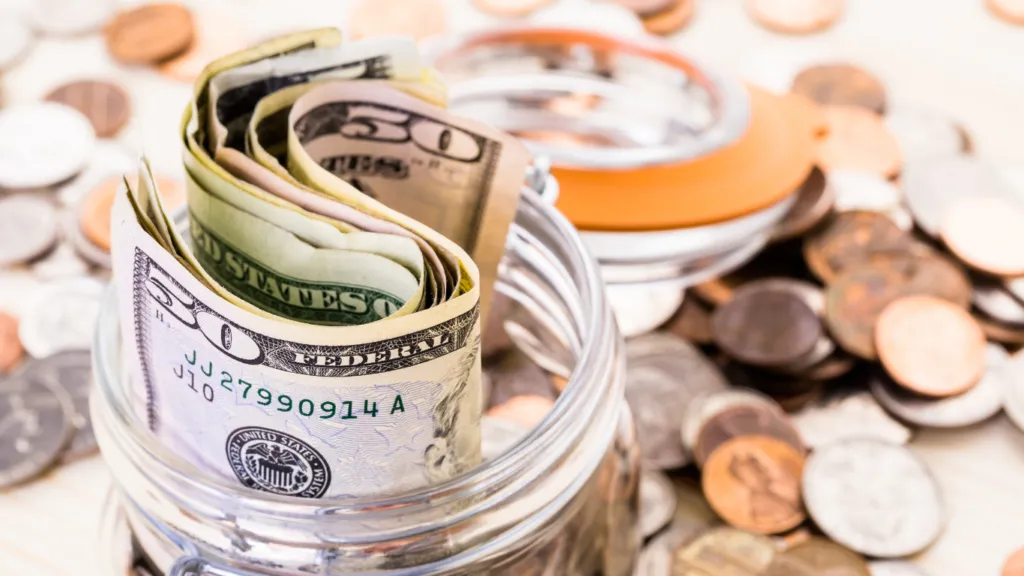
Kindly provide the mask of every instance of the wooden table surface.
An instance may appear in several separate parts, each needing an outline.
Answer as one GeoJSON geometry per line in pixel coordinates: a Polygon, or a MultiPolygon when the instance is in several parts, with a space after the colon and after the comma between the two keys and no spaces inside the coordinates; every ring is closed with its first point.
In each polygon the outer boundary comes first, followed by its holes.
{"type": "MultiPolygon", "coordinates": [[[[755,63],[789,58],[846,59],[875,72],[888,84],[891,101],[934,108],[963,122],[972,134],[977,154],[999,164],[1024,166],[1024,30],[996,20],[984,9],[982,0],[849,0],[843,20],[827,33],[804,37],[785,37],[766,32],[748,20],[740,0],[698,0],[696,20],[672,41],[685,51],[721,71],[743,74],[756,69],[755,63]]],[[[1005,556],[1024,544],[1024,435],[1002,415],[975,428],[953,431],[921,431],[911,445],[931,466],[944,492],[950,520],[941,539],[917,560],[933,576],[997,576],[1005,556]]],[[[96,457],[59,469],[31,485],[0,493],[0,576],[103,576],[96,569],[98,517],[111,478],[100,458],[96,457]]],[[[7,104],[34,101],[59,82],[76,77],[97,76],[114,78],[128,85],[134,99],[135,119],[117,141],[132,153],[146,151],[158,171],[180,175],[177,126],[191,87],[172,83],[148,69],[125,69],[110,62],[101,39],[97,36],[74,39],[46,39],[38,42],[26,60],[2,79],[7,104]]],[[[252,39],[295,28],[345,24],[348,0],[195,0],[191,5],[232,17],[252,39]]],[[[468,0],[450,0],[449,16],[454,28],[463,29],[491,22],[471,9],[468,0]]],[[[0,0],[0,7],[18,8],[34,0],[0,0]]],[[[18,311],[21,301],[0,301],[0,308],[18,311]]],[[[585,0],[561,0],[583,5],[585,0]]],[[[588,17],[584,6],[579,19],[588,17]]]]}

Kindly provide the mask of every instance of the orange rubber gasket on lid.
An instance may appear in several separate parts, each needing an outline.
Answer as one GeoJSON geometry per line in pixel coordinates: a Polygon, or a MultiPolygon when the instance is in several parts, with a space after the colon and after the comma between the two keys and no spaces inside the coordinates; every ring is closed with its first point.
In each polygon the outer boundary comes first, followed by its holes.
{"type": "Polygon", "coordinates": [[[577,227],[584,230],[627,231],[663,230],[706,225],[738,218],[766,208],[780,201],[797,189],[810,172],[815,162],[817,139],[825,130],[820,109],[805,98],[794,95],[779,96],[750,87],[751,120],[747,131],[734,143],[700,158],[677,164],[626,170],[601,170],[552,167],[552,173],[557,179],[560,191],[556,206],[577,227]]]}

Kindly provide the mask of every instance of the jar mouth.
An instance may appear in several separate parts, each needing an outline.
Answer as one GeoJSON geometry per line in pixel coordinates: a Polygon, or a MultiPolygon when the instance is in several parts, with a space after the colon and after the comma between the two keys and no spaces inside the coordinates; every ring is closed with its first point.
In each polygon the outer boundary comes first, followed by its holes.
{"type": "MultiPolygon", "coordinates": [[[[562,296],[563,302],[546,301],[542,297],[531,303],[540,315],[552,312],[544,306],[561,307],[561,321],[551,328],[565,330],[560,336],[574,358],[570,382],[548,415],[531,432],[503,454],[443,483],[384,497],[332,498],[309,500],[255,491],[203,470],[161,445],[134,412],[120,361],[120,339],[115,290],[110,289],[104,300],[92,352],[98,392],[92,402],[103,452],[125,453],[148,480],[158,487],[168,480],[156,476],[169,476],[175,484],[189,488],[184,497],[207,503],[214,502],[281,519],[321,516],[392,519],[429,509],[473,501],[476,508],[486,508],[489,502],[509,497],[509,486],[538,475],[545,465],[552,466],[587,433],[595,433],[586,426],[606,395],[621,395],[622,378],[610,376],[621,369],[621,348],[603,292],[598,271],[571,224],[531,189],[525,188],[522,194],[517,216],[510,233],[506,257],[499,272],[498,289],[515,301],[541,278],[552,298],[562,296]],[[578,302],[564,295],[578,293],[578,302]]],[[[388,534],[374,533],[369,541],[416,529],[400,526],[388,534]]],[[[606,431],[609,441],[614,431],[606,431]]],[[[474,511],[466,510],[463,519],[474,511]]]]}

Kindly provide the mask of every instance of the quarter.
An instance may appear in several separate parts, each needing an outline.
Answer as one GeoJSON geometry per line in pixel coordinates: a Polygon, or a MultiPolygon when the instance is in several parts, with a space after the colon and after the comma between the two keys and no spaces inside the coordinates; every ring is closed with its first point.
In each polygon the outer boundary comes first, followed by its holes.
{"type": "Polygon", "coordinates": [[[42,256],[54,246],[58,237],[58,219],[56,210],[52,204],[36,196],[27,194],[17,194],[0,198],[0,268],[29,261],[42,256]]]}
{"type": "Polygon", "coordinates": [[[40,289],[23,315],[19,327],[19,337],[27,352],[37,359],[65,350],[90,350],[103,287],[98,281],[85,278],[76,278],[57,281],[46,284],[40,289]]]}
{"type": "Polygon", "coordinates": [[[51,102],[11,106],[0,110],[0,188],[43,188],[66,180],[77,174],[86,165],[93,150],[95,134],[89,120],[74,108],[51,102]]]}

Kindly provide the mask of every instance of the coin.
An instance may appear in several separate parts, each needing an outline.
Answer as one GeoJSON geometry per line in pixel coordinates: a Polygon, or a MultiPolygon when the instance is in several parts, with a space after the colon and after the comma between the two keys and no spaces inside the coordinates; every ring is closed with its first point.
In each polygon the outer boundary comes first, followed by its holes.
{"type": "Polygon", "coordinates": [[[938,399],[926,398],[907,392],[891,380],[888,376],[877,371],[869,380],[870,389],[881,405],[898,417],[915,425],[933,428],[955,428],[973,425],[992,417],[1002,409],[1005,392],[1012,383],[1009,378],[1010,372],[1007,368],[1008,357],[1003,347],[989,343],[986,347],[986,365],[984,374],[976,385],[967,391],[960,394],[938,399]]]}
{"type": "Polygon", "coordinates": [[[869,563],[869,572],[871,576],[927,576],[927,574],[910,562],[900,561],[873,561],[869,563]]]}
{"type": "Polygon", "coordinates": [[[61,243],[46,256],[34,262],[31,267],[31,272],[40,279],[46,281],[64,278],[84,276],[89,273],[89,265],[77,254],[72,246],[66,243],[61,243]]]}
{"type": "Polygon", "coordinates": [[[105,28],[106,44],[109,52],[114,59],[125,64],[155,64],[172,58],[182,53],[190,47],[194,39],[194,26],[192,14],[185,6],[173,3],[155,3],[128,9],[119,13],[105,28]]]}
{"type": "Polygon", "coordinates": [[[888,415],[870,393],[861,389],[848,388],[827,394],[791,415],[792,422],[799,433],[803,443],[811,449],[817,449],[828,444],[852,438],[872,438],[889,443],[902,445],[908,443],[912,434],[908,428],[888,415]]]}
{"type": "Polygon", "coordinates": [[[795,77],[791,91],[805,96],[823,105],[850,106],[860,107],[881,115],[886,108],[886,93],[884,85],[872,74],[856,66],[848,64],[823,64],[807,68],[795,77]]]}
{"type": "Polygon", "coordinates": [[[1011,357],[1005,368],[1010,385],[1005,388],[1004,408],[1009,420],[1018,428],[1024,431],[1024,387],[1019,384],[1024,380],[1024,355],[1019,352],[1011,357]]]}
{"type": "Polygon", "coordinates": [[[112,265],[112,260],[110,252],[94,244],[86,238],[79,223],[79,219],[74,213],[68,212],[61,219],[61,230],[76,253],[90,263],[101,268],[110,269],[112,265]]]}
{"type": "MultiPolygon", "coordinates": [[[[550,4],[552,0],[472,0],[473,5],[479,10],[488,14],[499,17],[522,17],[527,16],[544,6],[550,4]]],[[[662,0],[663,4],[669,0],[662,0]]]]}
{"type": "Polygon", "coordinates": [[[1024,328],[1024,303],[1014,297],[1004,283],[979,279],[975,279],[972,297],[972,304],[985,315],[1002,323],[1024,328]]]}
{"type": "Polygon", "coordinates": [[[802,453],[804,449],[799,435],[787,417],[778,411],[761,406],[747,404],[731,407],[716,414],[704,423],[698,434],[694,458],[697,464],[702,466],[716,449],[726,442],[736,437],[757,435],[770,437],[783,441],[802,453]]]}
{"type": "Polygon", "coordinates": [[[79,111],[89,120],[97,136],[101,138],[109,138],[118,133],[127,123],[131,116],[131,100],[125,88],[118,84],[105,80],[78,80],[61,85],[46,95],[45,100],[67,105],[79,111]]]}
{"type": "Polygon", "coordinates": [[[819,224],[832,210],[836,198],[834,190],[821,170],[815,167],[796,193],[796,200],[784,218],[780,221],[772,235],[772,241],[781,241],[801,236],[819,224]]]}
{"type": "Polygon", "coordinates": [[[551,384],[550,375],[517,349],[513,349],[500,357],[487,363],[487,370],[491,378],[491,384],[490,405],[497,406],[505,403],[516,396],[526,395],[543,397],[552,400],[557,397],[551,384]]]}
{"type": "Polygon", "coordinates": [[[980,313],[975,313],[975,318],[985,335],[987,339],[998,342],[1014,346],[1024,346],[1024,328],[1021,328],[1001,323],[986,316],[980,313]]]}
{"type": "Polygon", "coordinates": [[[850,211],[837,214],[817,231],[806,238],[803,247],[803,253],[808,266],[815,275],[826,283],[832,283],[841,272],[867,262],[877,255],[882,254],[904,253],[909,250],[914,240],[904,231],[899,229],[891,220],[880,214],[870,211],[850,211]]]}
{"type": "Polygon", "coordinates": [[[670,9],[676,4],[675,0],[613,0],[618,4],[636,13],[641,16],[649,15],[665,11],[670,9]]]}
{"type": "Polygon", "coordinates": [[[674,552],[671,570],[664,573],[679,576],[726,575],[733,576],[757,576],[770,564],[776,553],[772,540],[763,536],[726,527],[716,527],[697,537],[689,543],[678,546],[674,552]]]}
{"type": "Polygon", "coordinates": [[[508,419],[499,418],[484,414],[481,418],[481,450],[484,460],[491,460],[501,455],[517,443],[529,433],[530,429],[508,419]]]}
{"type": "Polygon", "coordinates": [[[753,389],[738,387],[729,387],[697,394],[687,406],[680,431],[683,444],[687,451],[692,453],[696,450],[699,434],[705,423],[719,413],[731,407],[743,405],[756,405],[781,412],[780,408],[770,397],[753,389]]]}
{"type": "Polygon", "coordinates": [[[668,320],[680,306],[684,299],[684,292],[675,286],[657,285],[633,285],[606,286],[606,295],[620,332],[624,337],[629,338],[650,332],[668,320]]]}
{"type": "Polygon", "coordinates": [[[362,0],[351,13],[349,21],[349,32],[354,39],[386,35],[404,35],[419,40],[444,33],[446,29],[446,8],[439,0],[362,0]]]}
{"type": "Polygon", "coordinates": [[[712,331],[718,344],[726,353],[740,361],[759,366],[775,366],[789,364],[799,361],[812,351],[824,332],[817,314],[799,297],[787,292],[769,289],[734,294],[733,299],[713,313],[711,320],[712,331]]]}
{"type": "Polygon", "coordinates": [[[697,538],[706,528],[700,523],[675,522],[667,530],[653,538],[641,552],[637,560],[636,576],[663,576],[672,574],[674,554],[679,546],[683,546],[697,538]]]}
{"type": "Polygon", "coordinates": [[[45,377],[46,368],[35,360],[26,364],[0,386],[0,446],[0,488],[9,488],[38,476],[52,465],[63,451],[73,431],[71,420],[72,410],[71,402],[66,392],[50,383],[45,377]]]}
{"type": "Polygon", "coordinates": [[[772,31],[791,34],[800,34],[817,32],[829,27],[841,16],[845,4],[844,0],[747,0],[746,7],[749,14],[757,23],[772,31]]]}
{"type": "Polygon", "coordinates": [[[946,117],[930,110],[897,105],[888,108],[884,118],[886,125],[895,138],[905,159],[950,156],[965,152],[965,141],[962,133],[956,124],[946,117]]]}
{"type": "Polygon", "coordinates": [[[816,315],[820,316],[825,313],[825,298],[823,290],[818,286],[806,281],[787,277],[768,277],[748,282],[734,291],[734,297],[739,297],[751,292],[769,290],[789,293],[801,299],[816,315]]]}
{"type": "Polygon", "coordinates": [[[113,14],[115,7],[115,0],[91,0],[83,2],[82,0],[34,0],[30,5],[31,9],[30,14],[34,26],[39,30],[45,33],[55,35],[77,35],[92,32],[100,28],[113,14]]]}
{"type": "Polygon", "coordinates": [[[814,382],[810,388],[803,392],[786,395],[773,395],[773,398],[786,413],[790,413],[801,409],[810,403],[822,396],[824,392],[824,385],[819,382],[814,382]]]}
{"type": "Polygon", "coordinates": [[[952,253],[969,266],[990,274],[1000,276],[1018,276],[1024,274],[1024,253],[1018,248],[1024,245],[1024,206],[1006,198],[978,196],[965,196],[954,201],[948,207],[940,228],[942,238],[952,253]]]}
{"type": "Polygon", "coordinates": [[[194,18],[195,29],[193,42],[183,53],[161,63],[158,69],[161,75],[176,81],[190,83],[194,82],[209,63],[221,57],[244,49],[248,43],[238,19],[230,12],[204,7],[194,18]]]}
{"type": "Polygon", "coordinates": [[[19,63],[27,53],[32,44],[33,38],[32,32],[18,14],[6,11],[0,11],[0,71],[7,70],[19,63]]]}
{"type": "Polygon", "coordinates": [[[870,576],[868,565],[861,556],[835,543],[819,537],[812,537],[786,550],[784,556],[794,561],[807,571],[808,575],[823,576],[870,576]]]}
{"type": "Polygon", "coordinates": [[[41,360],[43,368],[40,377],[46,377],[54,384],[64,389],[68,394],[72,403],[72,423],[75,429],[71,442],[62,458],[62,462],[69,462],[95,453],[98,448],[93,430],[89,402],[89,397],[92,387],[92,374],[91,351],[75,350],[57,353],[41,360]]]}
{"type": "Polygon", "coordinates": [[[661,329],[690,342],[705,345],[713,342],[713,336],[710,325],[711,311],[698,298],[685,298],[681,306],[674,315],[661,329]]]}
{"type": "Polygon", "coordinates": [[[694,14],[695,0],[674,0],[671,6],[660,12],[642,15],[643,26],[648,33],[658,35],[667,36],[679,31],[689,23],[694,14]]]}
{"type": "Polygon", "coordinates": [[[836,379],[850,372],[857,364],[857,360],[851,355],[840,349],[836,349],[831,355],[820,362],[807,368],[802,374],[805,379],[821,382],[836,379]]]}
{"type": "Polygon", "coordinates": [[[1001,576],[1024,576],[1024,548],[1023,548],[1016,551],[1008,557],[1002,568],[1001,576]]]}
{"type": "Polygon", "coordinates": [[[900,207],[902,200],[902,195],[899,189],[890,181],[877,174],[866,172],[843,170],[837,170],[829,173],[829,178],[835,191],[836,200],[835,207],[837,211],[866,211],[886,213],[900,207]]]}
{"type": "Polygon", "coordinates": [[[1014,24],[1024,24],[1024,3],[1019,0],[986,0],[986,5],[995,15],[1001,19],[1014,24]]]}
{"type": "Polygon", "coordinates": [[[48,283],[39,290],[20,321],[19,337],[27,352],[35,358],[44,358],[62,350],[90,350],[103,286],[95,280],[84,278],[75,278],[48,283]]]}
{"type": "Polygon", "coordinates": [[[946,300],[926,295],[903,296],[889,304],[878,317],[875,334],[875,343],[880,361],[896,382],[917,393],[931,397],[941,397],[964,393],[977,383],[985,368],[985,337],[981,329],[967,312],[946,300]]]}
{"type": "Polygon", "coordinates": [[[899,172],[902,162],[901,152],[895,139],[886,127],[881,117],[875,113],[856,106],[825,106],[823,111],[829,134],[818,144],[818,164],[827,172],[840,169],[868,172],[890,177],[899,172]]]}
{"type": "Polygon", "coordinates": [[[803,481],[804,501],[813,520],[830,539],[854,551],[879,558],[907,557],[925,548],[939,536],[944,524],[944,512],[939,490],[929,470],[921,460],[906,448],[870,439],[849,439],[819,447],[808,459],[804,468],[803,481]]]}
{"type": "Polygon", "coordinates": [[[57,213],[52,204],[38,197],[26,194],[18,194],[0,198],[0,268],[34,259],[49,251],[57,241],[58,227],[57,213]]]}
{"type": "Polygon", "coordinates": [[[4,312],[0,311],[0,375],[9,372],[18,365],[24,355],[24,350],[19,340],[17,331],[18,327],[18,322],[16,318],[4,312]]]}
{"type": "Polygon", "coordinates": [[[918,159],[908,162],[902,173],[901,180],[907,203],[918,226],[932,236],[938,236],[944,219],[954,201],[965,196],[998,196],[1009,198],[1013,194],[1007,183],[994,168],[972,157],[958,155],[918,159]]]}
{"type": "Polygon", "coordinates": [[[68,179],[80,171],[86,164],[95,142],[95,134],[87,118],[72,108],[57,103],[32,103],[13,106],[0,110],[0,188],[42,188],[68,179]]]}
{"type": "Polygon", "coordinates": [[[734,527],[760,534],[773,534],[791,530],[806,519],[801,500],[801,488],[800,483],[804,459],[801,453],[783,441],[765,436],[742,436],[734,438],[719,446],[706,462],[703,468],[702,487],[711,507],[728,523],[734,527]]]}
{"type": "Polygon", "coordinates": [[[668,477],[661,472],[650,470],[645,470],[641,472],[640,489],[640,530],[643,537],[647,538],[653,535],[669,524],[675,514],[676,508],[676,500],[675,489],[668,477]]]}
{"type": "Polygon", "coordinates": [[[493,418],[506,420],[529,429],[533,428],[545,418],[554,405],[554,401],[546,397],[531,395],[520,395],[512,398],[503,404],[492,407],[485,414],[493,418]]]}
{"type": "Polygon", "coordinates": [[[685,341],[664,333],[654,333],[626,341],[627,366],[625,397],[636,418],[637,438],[640,445],[642,464],[651,469],[670,469],[684,466],[689,461],[679,432],[688,415],[687,408],[695,397],[702,393],[724,390],[728,385],[721,373],[701,352],[685,341]]]}

